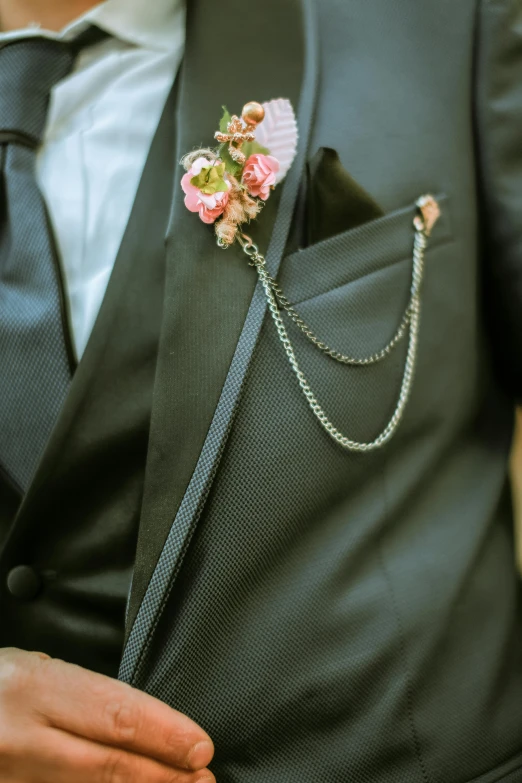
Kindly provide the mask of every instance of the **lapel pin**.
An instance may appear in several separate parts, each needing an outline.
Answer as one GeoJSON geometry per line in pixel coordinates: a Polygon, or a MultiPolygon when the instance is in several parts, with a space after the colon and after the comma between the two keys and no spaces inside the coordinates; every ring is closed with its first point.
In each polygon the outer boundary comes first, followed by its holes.
{"type": "Polygon", "coordinates": [[[292,165],[297,150],[298,130],[294,110],[289,100],[281,98],[262,104],[251,101],[243,107],[241,117],[232,115],[225,109],[214,139],[219,143],[219,147],[197,149],[184,157],[182,163],[186,171],[180,183],[185,195],[185,205],[192,212],[198,213],[204,223],[213,224],[219,247],[228,248],[238,237],[242,225],[256,218],[273,190],[282,180],[292,165]]]}
{"type": "MultiPolygon", "coordinates": [[[[409,301],[394,335],[383,348],[368,356],[356,357],[333,348],[314,334],[285,295],[277,281],[269,274],[265,258],[251,238],[241,229],[244,224],[256,218],[273,189],[281,182],[292,165],[297,150],[298,132],[296,118],[290,102],[284,98],[264,103],[250,102],[244,106],[241,116],[232,115],[225,109],[215,138],[220,147],[197,149],[184,157],[181,162],[186,171],[181,181],[186,207],[197,214],[204,223],[213,224],[220,248],[228,248],[237,240],[257,273],[264,290],[269,310],[288,360],[309,406],[322,427],[335,442],[348,451],[364,453],[382,447],[393,437],[403,417],[411,391],[415,370],[419,337],[422,285],[424,274],[425,253],[430,235],[441,214],[440,205],[432,195],[421,196],[415,204],[412,276],[409,301]],[[311,343],[324,354],[339,363],[354,367],[365,367],[385,360],[409,332],[403,375],[396,406],[387,424],[377,437],[367,442],[354,441],[336,428],[317,399],[300,367],[282,315],[282,310],[311,343]]],[[[324,262],[328,263],[328,252],[324,250],[324,262]]]]}

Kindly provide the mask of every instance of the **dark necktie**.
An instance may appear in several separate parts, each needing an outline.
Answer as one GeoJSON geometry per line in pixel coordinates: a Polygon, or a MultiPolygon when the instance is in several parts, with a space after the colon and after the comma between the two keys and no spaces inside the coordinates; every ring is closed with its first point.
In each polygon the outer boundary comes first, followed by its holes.
{"type": "Polygon", "coordinates": [[[42,140],[51,88],[70,72],[76,54],[71,46],[42,38],[30,38],[9,43],[0,49],[0,467],[22,491],[28,488],[57,418],[69,387],[73,363],[69,342],[58,259],[46,209],[35,178],[36,149],[42,140]]]}

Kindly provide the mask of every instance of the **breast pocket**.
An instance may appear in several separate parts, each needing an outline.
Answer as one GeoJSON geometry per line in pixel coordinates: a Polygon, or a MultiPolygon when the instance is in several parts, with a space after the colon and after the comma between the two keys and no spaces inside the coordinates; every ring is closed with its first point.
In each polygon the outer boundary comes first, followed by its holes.
{"type": "MultiPolygon", "coordinates": [[[[404,391],[404,381],[411,345],[407,328],[401,331],[411,298],[415,231],[413,222],[418,210],[414,204],[287,256],[282,263],[279,281],[282,290],[313,335],[334,351],[357,360],[353,364],[334,361],[293,323],[288,326],[300,366],[330,422],[349,439],[368,444],[387,426],[404,391]]],[[[451,226],[448,197],[437,195],[441,216],[428,240],[424,258],[425,265],[430,264],[430,250],[451,238],[451,226]]]]}

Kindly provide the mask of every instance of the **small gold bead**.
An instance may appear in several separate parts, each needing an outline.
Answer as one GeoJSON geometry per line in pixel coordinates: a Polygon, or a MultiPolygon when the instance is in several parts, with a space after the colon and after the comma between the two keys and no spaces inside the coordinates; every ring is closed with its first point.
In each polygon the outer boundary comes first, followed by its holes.
{"type": "Polygon", "coordinates": [[[256,126],[264,120],[265,115],[265,111],[262,105],[256,102],[249,102],[243,107],[242,114],[242,118],[246,124],[256,126]]]}

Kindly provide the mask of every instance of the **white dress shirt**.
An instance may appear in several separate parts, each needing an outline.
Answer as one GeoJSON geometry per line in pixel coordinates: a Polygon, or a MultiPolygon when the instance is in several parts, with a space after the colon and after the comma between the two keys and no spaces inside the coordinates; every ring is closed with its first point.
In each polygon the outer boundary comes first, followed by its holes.
{"type": "Polygon", "coordinates": [[[151,142],[182,57],[185,31],[183,0],[106,0],[56,34],[34,26],[21,30],[0,34],[0,44],[17,37],[39,34],[66,40],[74,37],[91,23],[110,33],[111,37],[82,51],[71,74],[55,87],[52,94],[43,143],[37,156],[37,178],[50,214],[62,265],[74,345],[78,359],[82,356],[100,307],[129,217],[151,142]]]}

